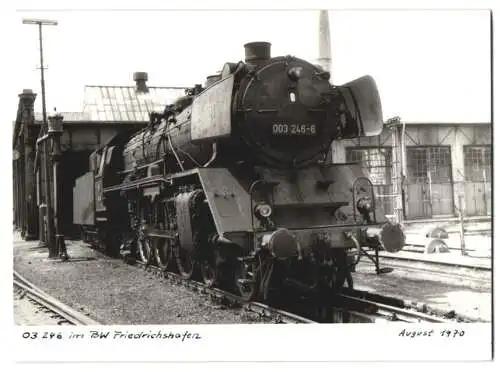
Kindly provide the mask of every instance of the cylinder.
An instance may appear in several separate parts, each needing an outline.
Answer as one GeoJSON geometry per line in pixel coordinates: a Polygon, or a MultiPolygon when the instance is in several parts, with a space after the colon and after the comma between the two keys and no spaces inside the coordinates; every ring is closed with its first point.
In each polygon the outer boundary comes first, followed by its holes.
{"type": "Polygon", "coordinates": [[[271,43],[267,42],[250,42],[244,45],[245,51],[245,61],[248,65],[257,66],[261,65],[270,60],[271,56],[271,43]]]}

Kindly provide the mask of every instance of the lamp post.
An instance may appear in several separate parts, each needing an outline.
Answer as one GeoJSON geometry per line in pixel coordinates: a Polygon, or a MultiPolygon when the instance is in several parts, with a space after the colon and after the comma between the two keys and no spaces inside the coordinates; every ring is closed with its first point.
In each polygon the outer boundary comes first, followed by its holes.
{"type": "MultiPolygon", "coordinates": [[[[42,168],[44,174],[46,215],[46,231],[45,242],[43,242],[43,235],[41,230],[40,233],[40,244],[46,243],[49,248],[49,257],[56,257],[57,255],[55,248],[53,230],[53,220],[52,205],[50,191],[50,167],[48,154],[49,146],[46,140],[43,142],[41,137],[37,142],[37,145],[42,142],[43,160],[42,168]]],[[[41,134],[45,131],[48,131],[45,97],[45,87],[43,55],[43,49],[42,26],[55,26],[59,23],[57,21],[38,19],[23,19],[23,24],[37,25],[39,30],[39,40],[41,80],[42,102],[43,121],[41,134]]],[[[42,205],[40,205],[39,216],[43,222],[43,212],[42,205]]],[[[41,183],[36,186],[41,190],[41,183]]],[[[38,145],[36,149],[38,152],[38,145]]]]}

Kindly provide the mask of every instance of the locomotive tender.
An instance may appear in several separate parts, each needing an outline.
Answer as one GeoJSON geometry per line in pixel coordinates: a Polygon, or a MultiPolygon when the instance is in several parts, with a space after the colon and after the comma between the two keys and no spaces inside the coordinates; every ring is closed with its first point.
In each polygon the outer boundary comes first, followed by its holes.
{"type": "Polygon", "coordinates": [[[379,135],[383,125],[380,100],[374,80],[367,75],[342,86],[331,86],[329,72],[304,60],[290,56],[271,57],[269,42],[253,42],[245,45],[245,62],[226,63],[219,74],[208,77],[205,86],[197,85],[161,113],[150,113],[150,125],[140,131],[120,133],[90,156],[91,171],[79,178],[74,189],[74,223],[82,226],[85,240],[105,248],[107,252],[158,265],[165,270],[177,270],[186,279],[199,274],[205,283],[234,290],[247,299],[266,298],[287,285],[326,288],[336,291],[347,284],[352,285],[351,271],[366,246],[395,252],[402,248],[405,238],[400,226],[389,222],[375,203],[373,186],[358,164],[329,164],[325,161],[333,140],[379,135]]]}

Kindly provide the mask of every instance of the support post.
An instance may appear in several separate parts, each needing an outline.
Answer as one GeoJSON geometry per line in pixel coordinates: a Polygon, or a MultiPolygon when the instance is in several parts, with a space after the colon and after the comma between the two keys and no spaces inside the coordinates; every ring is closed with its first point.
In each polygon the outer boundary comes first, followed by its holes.
{"type": "Polygon", "coordinates": [[[464,203],[464,195],[461,193],[459,196],[459,208],[460,228],[460,247],[462,256],[467,256],[467,254],[465,244],[465,237],[464,216],[464,210],[465,212],[464,203]]]}
{"type": "MultiPolygon", "coordinates": [[[[432,175],[430,170],[428,170],[427,175],[429,190],[429,203],[431,218],[434,216],[433,208],[433,204],[432,199],[433,199],[432,180],[432,175]]],[[[428,164],[431,164],[429,160],[428,164]]]]}
{"type": "Polygon", "coordinates": [[[19,210],[20,216],[20,228],[21,228],[20,232],[23,239],[26,235],[26,210],[25,206],[26,204],[25,181],[26,183],[25,174],[25,169],[26,161],[24,153],[24,141],[21,141],[21,148],[20,146],[21,151],[20,164],[20,181],[19,185],[20,193],[20,206],[19,210]]]}
{"type": "Polygon", "coordinates": [[[49,117],[49,137],[51,137],[53,142],[51,156],[53,167],[53,181],[54,203],[54,217],[55,237],[54,254],[63,260],[68,260],[68,256],[64,238],[64,236],[61,231],[62,193],[61,187],[63,182],[59,179],[60,175],[61,143],[61,138],[63,130],[63,116],[55,114],[57,115],[49,117]]]}
{"type": "Polygon", "coordinates": [[[24,238],[28,240],[36,239],[38,230],[35,200],[36,191],[35,186],[34,171],[34,158],[35,150],[34,145],[35,141],[33,137],[34,103],[36,96],[30,89],[24,89],[19,96],[22,109],[21,122],[22,125],[19,149],[22,151],[21,157],[22,163],[22,174],[20,174],[23,180],[22,185],[23,199],[23,204],[24,226],[23,224],[24,238]]]}
{"type": "MultiPolygon", "coordinates": [[[[482,173],[483,189],[483,200],[485,211],[484,215],[488,215],[488,207],[487,188],[487,184],[486,169],[483,169],[482,173]]],[[[484,154],[484,150],[483,149],[483,154],[484,154]]],[[[483,156],[484,159],[484,155],[483,156]]]]}
{"type": "Polygon", "coordinates": [[[13,199],[14,197],[13,204],[13,221],[14,229],[18,228],[17,227],[17,207],[18,203],[17,186],[17,160],[13,159],[12,163],[13,177],[13,199]]]}
{"type": "Polygon", "coordinates": [[[392,138],[392,178],[394,211],[394,218],[396,223],[401,224],[403,223],[403,207],[402,184],[402,166],[401,137],[401,119],[398,117],[388,119],[387,125],[391,132],[392,138]]]}
{"type": "Polygon", "coordinates": [[[41,173],[40,169],[37,169],[36,174],[36,180],[37,198],[37,202],[39,218],[38,220],[39,224],[39,247],[45,247],[47,246],[45,226],[44,218],[45,214],[45,208],[41,196],[42,185],[41,178],[41,173]]]}

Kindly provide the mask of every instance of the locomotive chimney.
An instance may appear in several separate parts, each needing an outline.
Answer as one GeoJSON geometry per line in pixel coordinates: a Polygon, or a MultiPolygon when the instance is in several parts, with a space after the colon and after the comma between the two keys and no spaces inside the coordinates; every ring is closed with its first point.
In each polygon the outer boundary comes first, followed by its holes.
{"type": "Polygon", "coordinates": [[[245,51],[245,63],[251,66],[257,66],[261,65],[271,59],[271,43],[267,42],[250,42],[244,45],[245,51]]]}
{"type": "Polygon", "coordinates": [[[148,79],[148,74],[145,72],[136,72],[133,74],[133,78],[136,83],[136,93],[141,94],[147,93],[149,92],[149,88],[147,87],[146,83],[148,79]]]}

